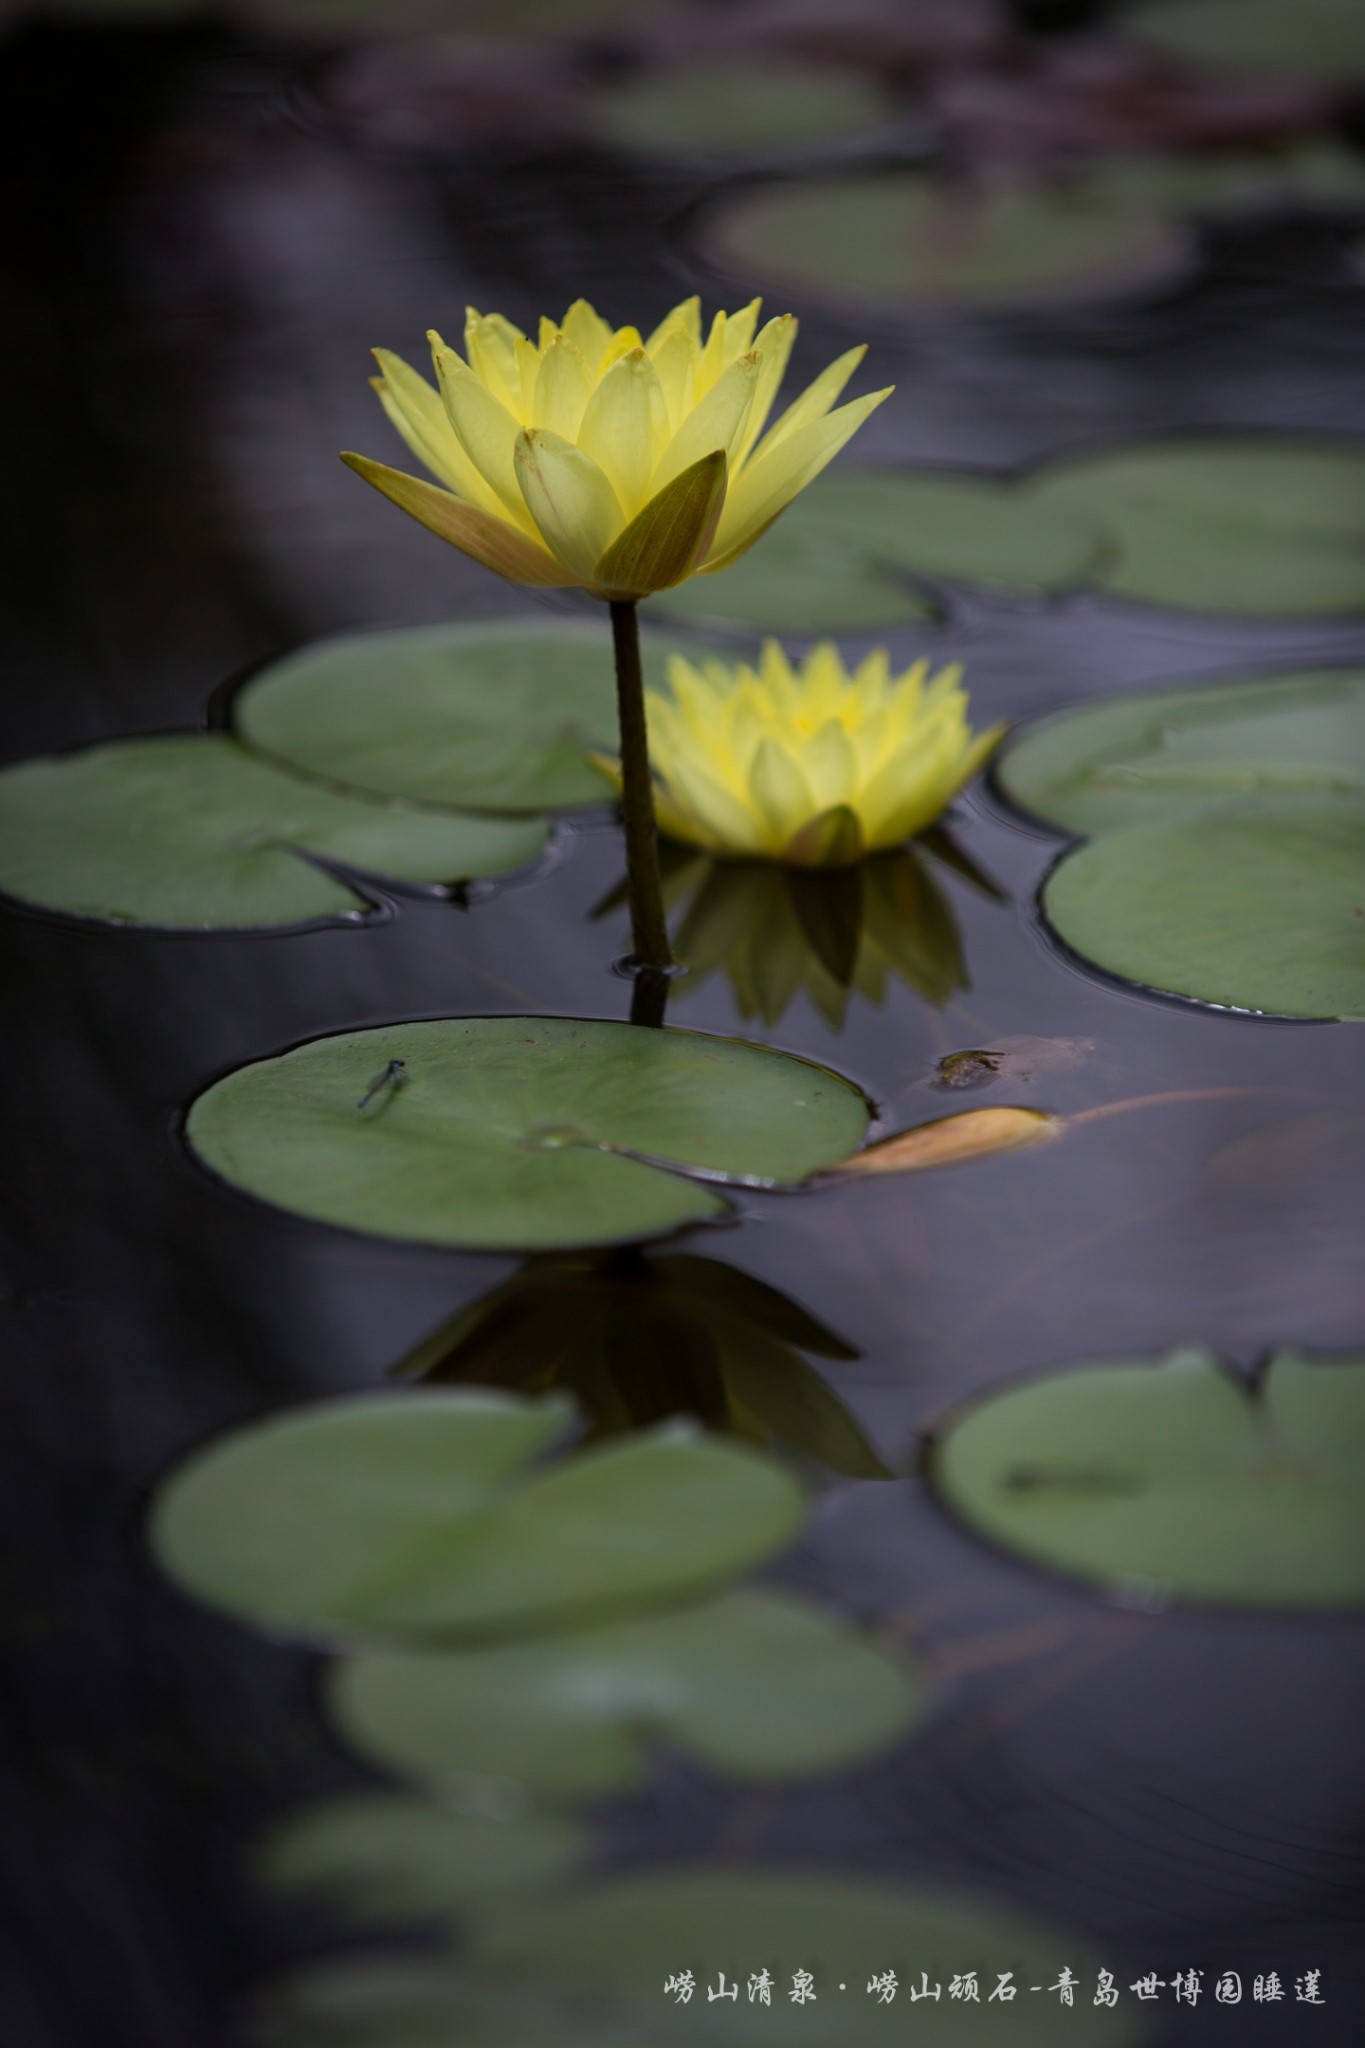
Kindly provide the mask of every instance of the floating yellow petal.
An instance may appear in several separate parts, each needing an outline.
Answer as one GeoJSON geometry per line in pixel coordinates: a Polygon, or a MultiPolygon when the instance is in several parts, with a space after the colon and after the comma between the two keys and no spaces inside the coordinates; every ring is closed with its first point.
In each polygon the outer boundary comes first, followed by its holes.
{"type": "Polygon", "coordinates": [[[350,453],[342,459],[433,532],[514,582],[582,587],[604,600],[638,598],[724,567],[746,549],[834,456],[888,391],[834,406],[863,349],[852,350],[819,376],[770,428],[767,424],[797,328],[788,314],[758,326],[760,301],[732,315],[718,312],[705,339],[696,298],[675,307],[644,342],[633,325],[615,330],[581,299],[558,324],[542,318],[534,343],[502,316],[467,313],[464,357],[431,335],[438,389],[386,350],[375,351],[382,375],[373,382],[391,422],[444,490],[350,453]]]}
{"type": "MultiPolygon", "coordinates": [[[[1004,725],[974,735],[957,664],[930,678],[925,660],[894,677],[885,650],[870,653],[850,674],[832,643],[815,647],[798,670],[771,640],[755,665],[673,657],[668,668],[670,694],[648,693],[648,725],[660,828],[668,835],[728,858],[780,860],[806,867],[839,867],[902,843],[929,826],[998,744],[1004,725]]],[[[614,763],[600,763],[619,782],[614,763]]]]}

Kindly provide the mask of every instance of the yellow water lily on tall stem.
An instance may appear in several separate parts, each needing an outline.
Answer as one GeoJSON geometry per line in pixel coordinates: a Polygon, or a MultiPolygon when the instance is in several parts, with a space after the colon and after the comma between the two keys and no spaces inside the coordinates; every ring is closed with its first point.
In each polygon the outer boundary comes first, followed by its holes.
{"type": "Polygon", "coordinates": [[[542,318],[535,342],[501,314],[467,313],[464,357],[431,333],[436,388],[389,351],[379,350],[376,390],[392,423],[437,484],[351,452],[342,459],[395,503],[452,545],[514,583],[551,588],[579,587],[610,604],[620,713],[622,792],[634,951],[639,968],[632,1018],[661,1022],[671,959],[660,879],[635,608],[640,599],[736,561],[820,472],[889,392],[885,390],[835,406],[865,349],[851,348],[768,425],[797,329],[790,314],[759,324],[760,300],[733,314],[717,313],[704,339],[699,301],[693,297],[674,308],[646,339],[634,325],[615,329],[581,298],[558,323],[542,318]]]}
{"type": "Polygon", "coordinates": [[[615,329],[582,299],[558,323],[543,317],[535,342],[502,315],[468,311],[463,356],[430,334],[437,388],[386,349],[375,352],[382,374],[373,382],[388,416],[409,447],[444,489],[356,453],[342,460],[440,537],[513,582],[544,587],[581,587],[603,600],[638,599],[702,573],[719,571],[744,552],[845,444],[888,391],[835,405],[866,350],[849,349],[768,426],[796,332],[796,319],[783,314],[759,326],[760,300],[733,314],[718,311],[704,340],[698,298],[676,306],[645,340],[634,325],[615,329]]]}

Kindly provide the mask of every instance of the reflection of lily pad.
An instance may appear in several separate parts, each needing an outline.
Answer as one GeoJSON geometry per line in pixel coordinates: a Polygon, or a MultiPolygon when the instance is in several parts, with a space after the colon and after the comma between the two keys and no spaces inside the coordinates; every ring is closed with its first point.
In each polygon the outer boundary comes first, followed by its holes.
{"type": "Polygon", "coordinates": [[[258,1873],[265,1886],[282,1893],[315,1896],[361,1920],[376,1922],[442,1915],[481,1904],[487,1896],[546,1882],[581,1863],[588,1850],[588,1831],[567,1816],[530,1812],[502,1818],[446,1809],[434,1802],[384,1793],[364,1793],[305,1807],[272,1831],[258,1858],[258,1873]]]}
{"type": "Polygon", "coordinates": [[[1191,436],[1106,451],[1050,469],[1038,486],[1040,505],[1089,513],[1107,524],[1116,544],[1096,578],[1100,587],[1118,596],[1166,606],[1233,613],[1314,615],[1365,612],[1365,446],[1273,437],[1191,436]]]}
{"type": "Polygon", "coordinates": [[[853,1876],[695,1868],[683,1873],[638,1872],[475,1930],[472,1964],[516,1983],[558,1983],[565,1990],[612,2001],[635,1994],[643,2042],[675,2039],[652,2015],[671,2012],[678,2038],[728,2045],[773,2038],[785,2017],[809,2048],[869,2048],[910,2032],[917,2042],[1000,2043],[1022,2048],[1054,2048],[1062,2037],[1082,2048],[1126,2048],[1142,2031],[1141,2015],[1126,1998],[1116,2009],[1093,2009],[1094,1961],[1070,1932],[1061,1933],[951,1893],[879,1883],[853,1876]],[[691,1970],[698,1996],[683,2010],[660,1998],[667,1977],[691,1970]],[[1057,1986],[1063,1964],[1087,1986],[1075,2007],[1059,2016],[1057,1986]],[[762,1969],[771,1976],[773,2008],[745,2000],[749,1977],[762,1969]],[[812,1976],[815,1999],[796,2008],[789,2002],[793,1976],[802,1969],[812,1976]],[[865,1987],[889,1971],[901,1987],[890,2010],[865,1987]],[[974,1970],[980,1983],[975,2003],[950,1996],[951,1980],[974,1970]],[[1013,2003],[989,2001],[999,1973],[1010,1971],[1019,1994],[1013,2003]],[[713,1986],[721,1971],[740,1997],[702,2003],[701,1987],[713,1986]],[[910,2007],[910,2025],[896,2019],[926,1974],[931,1995],[910,2007]]]}
{"type": "Polygon", "coordinates": [[[1027,729],[1002,755],[994,772],[1007,795],[1027,811],[1064,830],[1085,835],[1177,814],[1231,795],[1365,789],[1365,670],[1338,669],[1269,676],[1171,691],[1133,693],[1059,714],[1027,729]]]}
{"type": "Polygon", "coordinates": [[[653,154],[674,152],[703,155],[737,155],[785,145],[808,147],[817,142],[855,136],[888,120],[890,111],[884,98],[856,77],[800,66],[733,63],[666,67],[629,74],[596,93],[587,113],[593,136],[631,150],[653,154]]]}
{"type": "Polygon", "coordinates": [[[301,1215],[376,1235],[467,1247],[554,1248],[647,1237],[726,1212],[725,1200],[706,1186],[666,1169],[670,1165],[781,1182],[799,1181],[854,1149],[868,1126],[867,1104],[851,1083],[811,1063],[730,1039],[613,1023],[514,1017],[407,1023],[326,1037],[234,1072],[197,1099],[187,1119],[191,1147],[232,1185],[301,1215]],[[403,1079],[361,1111],[357,1102],[392,1061],[402,1061],[403,1079]]]}
{"type": "Polygon", "coordinates": [[[903,302],[980,302],[1127,284],[1180,267],[1186,243],[1155,194],[1112,190],[1089,178],[1035,186],[1007,183],[980,190],[954,184],[934,172],[899,170],[851,177],[763,182],[720,204],[706,217],[705,250],[724,270],[773,288],[788,287],[824,298],[857,297],[903,302]]]}
{"type": "Polygon", "coordinates": [[[947,1502],[970,1526],[1032,1561],[1111,1586],[1140,1584],[1157,1597],[1258,1605],[1329,1606],[1365,1600],[1365,1361],[1314,1364],[1293,1353],[1280,1353],[1254,1392],[1201,1352],[1179,1352],[1160,1365],[1132,1363],[1091,1367],[1024,1383],[982,1401],[951,1424],[933,1456],[936,1484],[947,1502]]]}
{"type": "Polygon", "coordinates": [[[542,819],[503,820],[437,813],[324,788],[259,761],[226,736],[203,733],[114,742],[67,755],[20,763],[0,773],[0,890],[37,907],[110,922],[190,929],[271,927],[357,913],[370,893],[327,870],[332,862],[348,874],[411,883],[448,883],[516,868],[536,856],[546,839],[542,819]]]}
{"type": "MultiPolygon", "coordinates": [[[[322,640],[264,669],[235,697],[233,725],[244,743],[266,756],[365,792],[470,809],[539,810],[603,803],[607,788],[586,756],[618,744],[610,636],[604,622],[593,627],[579,622],[483,622],[350,634],[322,640]]],[[[647,679],[661,684],[668,647],[644,636],[647,679]]]]}
{"type": "Polygon", "coordinates": [[[794,1480],[770,1459],[677,1423],[577,1455],[539,1475],[526,1469],[572,1412],[559,1397],[532,1402],[463,1390],[341,1399],[268,1420],[214,1443],[176,1472],[158,1498],[152,1534],[159,1560],[174,1579],[209,1604],[280,1629],[490,1634],[582,1621],[704,1589],[770,1556],[791,1538],[802,1516],[803,1495],[794,1480]]]}
{"type": "Polygon", "coordinates": [[[343,1734],[378,1764],[423,1778],[457,1779],[467,1774],[513,1780],[534,1793],[575,1798],[629,1790],[645,1779],[650,1743],[667,1738],[714,1771],[758,1782],[836,1768],[882,1747],[903,1733],[914,1716],[917,1696],[904,1667],[841,1623],[802,1603],[765,1593],[737,1593],[699,1607],[516,1645],[450,1653],[371,1656],[340,1667],[331,1703],[343,1734]]]}
{"type": "Polygon", "coordinates": [[[1174,60],[1233,70],[1252,70],[1333,79],[1365,78],[1365,13],[1358,0],[1162,0],[1136,8],[1130,17],[1134,31],[1174,60]]]}
{"type": "Polygon", "coordinates": [[[1074,951],[1111,973],[1162,991],[1239,1009],[1310,1018],[1365,1018],[1365,810],[1358,797],[1326,794],[1249,798],[1106,834],[1066,854],[1044,885],[1043,906],[1050,923],[1074,951]]]}

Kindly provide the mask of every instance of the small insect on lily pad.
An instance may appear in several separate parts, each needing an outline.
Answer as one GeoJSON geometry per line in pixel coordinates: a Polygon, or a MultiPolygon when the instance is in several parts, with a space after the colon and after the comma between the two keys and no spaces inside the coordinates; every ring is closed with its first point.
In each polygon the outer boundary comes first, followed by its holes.
{"type": "Polygon", "coordinates": [[[306,1633],[453,1640],[535,1632],[664,1604],[719,1584],[773,1555],[794,1537],[804,1514],[803,1489],[774,1459],[674,1421],[540,1469],[532,1465],[573,1416],[571,1403],[462,1390],[344,1398],[271,1418],[214,1442],[175,1471],[155,1504],[150,1538],[159,1561],[175,1582],[209,1604],[259,1624],[306,1633]]]}
{"type": "Polygon", "coordinates": [[[951,1422],[931,1454],[932,1481],[949,1507],[969,1526],[1027,1560],[1116,1589],[1138,1588],[1153,1599],[1317,1608],[1365,1601],[1365,1360],[1314,1362],[1294,1352],[1280,1352],[1254,1386],[1240,1380],[1203,1351],[1180,1351],[1163,1361],[1097,1365],[1033,1380],[989,1396],[951,1422]]]}
{"type": "Polygon", "coordinates": [[[851,1152],[868,1129],[869,1105],[855,1086],[822,1066],[740,1041],[687,1031],[541,1017],[485,1017],[406,1023],[326,1037],[235,1071],[203,1093],[190,1109],[186,1131],[192,1152],[233,1186],[304,1217],[384,1237],[469,1248],[548,1249],[641,1239],[730,1213],[723,1193],[681,1170],[766,1183],[796,1183],[851,1152]]]}
{"type": "Polygon", "coordinates": [[[474,1775],[508,1780],[546,1797],[582,1798],[634,1789],[647,1777],[650,1744],[661,1739],[675,1742],[712,1771],[758,1783],[842,1767],[902,1736],[917,1714],[918,1693],[906,1665],[808,1603],[766,1592],[737,1592],[692,1608],[513,1645],[448,1653],[369,1656],[337,1668],[331,1688],[332,1711],[346,1739],[386,1768],[439,1782],[474,1775]]]}
{"type": "MultiPolygon", "coordinates": [[[[472,810],[537,811],[604,803],[611,790],[587,757],[593,752],[617,750],[617,720],[610,640],[604,623],[521,621],[479,622],[348,634],[321,640],[261,670],[234,698],[231,718],[238,737],[256,753],[365,793],[472,810]]],[[[667,654],[679,643],[644,635],[641,654],[649,681],[662,684],[667,654]]]]}
{"type": "Polygon", "coordinates": [[[0,889],[27,905],[102,922],[185,930],[240,930],[284,927],[327,918],[354,919],[387,883],[450,883],[512,870],[537,857],[546,840],[544,819],[499,819],[430,811],[324,787],[258,759],[226,735],[203,733],[111,742],[66,755],[23,762],[0,773],[0,889]]]}

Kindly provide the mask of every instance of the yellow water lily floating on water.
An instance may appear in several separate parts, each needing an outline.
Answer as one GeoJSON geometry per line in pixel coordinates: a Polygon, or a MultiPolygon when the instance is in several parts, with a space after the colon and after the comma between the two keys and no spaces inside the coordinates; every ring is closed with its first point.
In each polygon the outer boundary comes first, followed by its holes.
{"type": "MultiPolygon", "coordinates": [[[[729,858],[779,860],[803,866],[841,866],[901,844],[929,826],[994,750],[1006,729],[1003,723],[973,734],[959,663],[931,675],[925,659],[894,676],[886,650],[875,650],[849,672],[832,642],[817,645],[798,670],[775,641],[767,641],[756,664],[672,657],[668,666],[669,695],[647,692],[648,733],[659,827],[668,836],[729,858]]],[[[599,757],[599,764],[619,787],[620,767],[599,757]]]]}
{"type": "Polygon", "coordinates": [[[535,343],[503,315],[467,314],[464,358],[432,332],[430,339],[439,390],[386,349],[375,351],[382,375],[373,381],[386,412],[410,448],[444,489],[353,452],[342,459],[398,505],[451,544],[513,582],[542,587],[580,587],[608,601],[632,600],[726,566],[745,552],[800,491],[818,475],[889,391],[884,390],[833,408],[866,350],[852,348],[831,365],[768,427],[798,325],[790,314],[759,324],[760,299],[735,314],[717,313],[704,341],[698,298],[676,306],[645,340],[633,325],[614,329],[585,300],[576,301],[559,324],[542,318],[535,343]]]}

